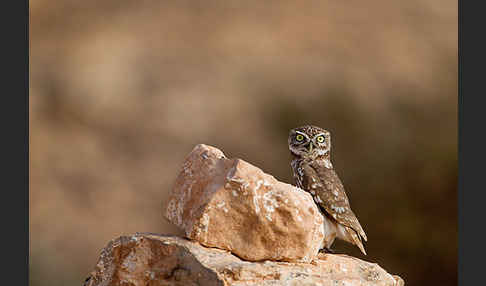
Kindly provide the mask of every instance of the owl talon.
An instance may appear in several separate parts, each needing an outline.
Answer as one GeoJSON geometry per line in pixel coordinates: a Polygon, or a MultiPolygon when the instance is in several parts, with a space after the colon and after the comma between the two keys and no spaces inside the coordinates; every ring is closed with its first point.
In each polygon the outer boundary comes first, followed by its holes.
{"type": "Polygon", "coordinates": [[[319,253],[328,253],[333,254],[335,253],[334,250],[330,249],[332,248],[325,247],[321,249],[320,248],[319,253]]]}

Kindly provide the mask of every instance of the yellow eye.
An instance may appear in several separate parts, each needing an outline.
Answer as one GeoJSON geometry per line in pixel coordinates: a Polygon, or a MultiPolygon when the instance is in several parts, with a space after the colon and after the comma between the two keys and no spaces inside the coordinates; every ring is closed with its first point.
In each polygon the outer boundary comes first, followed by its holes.
{"type": "Polygon", "coordinates": [[[300,134],[299,133],[296,137],[297,142],[298,141],[302,141],[304,138],[304,136],[300,134]]]}
{"type": "Polygon", "coordinates": [[[317,138],[317,142],[322,143],[324,142],[324,136],[318,136],[317,138]]]}

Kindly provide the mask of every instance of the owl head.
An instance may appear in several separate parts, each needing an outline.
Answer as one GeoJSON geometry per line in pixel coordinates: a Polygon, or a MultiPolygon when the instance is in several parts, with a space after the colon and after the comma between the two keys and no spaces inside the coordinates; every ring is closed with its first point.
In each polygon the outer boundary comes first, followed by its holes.
{"type": "Polygon", "coordinates": [[[331,145],[331,141],[330,132],[319,127],[310,125],[306,125],[290,130],[288,140],[289,149],[291,153],[298,157],[305,158],[316,158],[320,156],[329,156],[331,145]]]}

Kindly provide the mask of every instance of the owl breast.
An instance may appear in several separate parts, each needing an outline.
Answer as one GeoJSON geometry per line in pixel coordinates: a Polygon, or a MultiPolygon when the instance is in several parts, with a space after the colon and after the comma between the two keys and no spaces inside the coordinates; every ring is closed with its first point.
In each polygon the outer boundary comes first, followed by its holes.
{"type": "Polygon", "coordinates": [[[292,171],[295,183],[299,188],[304,189],[303,183],[304,173],[303,169],[301,165],[302,160],[300,159],[295,159],[291,161],[291,163],[292,171]]]}

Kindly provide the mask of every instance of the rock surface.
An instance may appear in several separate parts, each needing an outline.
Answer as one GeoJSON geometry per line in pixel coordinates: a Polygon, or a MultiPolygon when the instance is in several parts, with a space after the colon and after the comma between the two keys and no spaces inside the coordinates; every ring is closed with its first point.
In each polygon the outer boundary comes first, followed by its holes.
{"type": "Polygon", "coordinates": [[[100,258],[94,270],[86,280],[85,286],[113,286],[117,285],[134,286],[196,286],[216,285],[237,286],[277,285],[364,286],[398,286],[405,284],[400,277],[389,274],[378,265],[345,255],[323,254],[310,263],[267,262],[250,262],[244,261],[225,250],[204,247],[197,243],[182,238],[144,233],[128,236],[123,236],[111,241],[103,250],[100,258]]]}
{"type": "Polygon", "coordinates": [[[201,144],[195,147],[185,160],[183,167],[177,178],[165,211],[165,217],[184,231],[187,238],[197,241],[203,245],[228,250],[243,259],[251,261],[271,260],[293,262],[309,262],[316,256],[324,238],[323,217],[309,194],[291,185],[277,181],[273,176],[266,174],[258,168],[240,159],[227,159],[221,151],[216,148],[201,144]]]}

